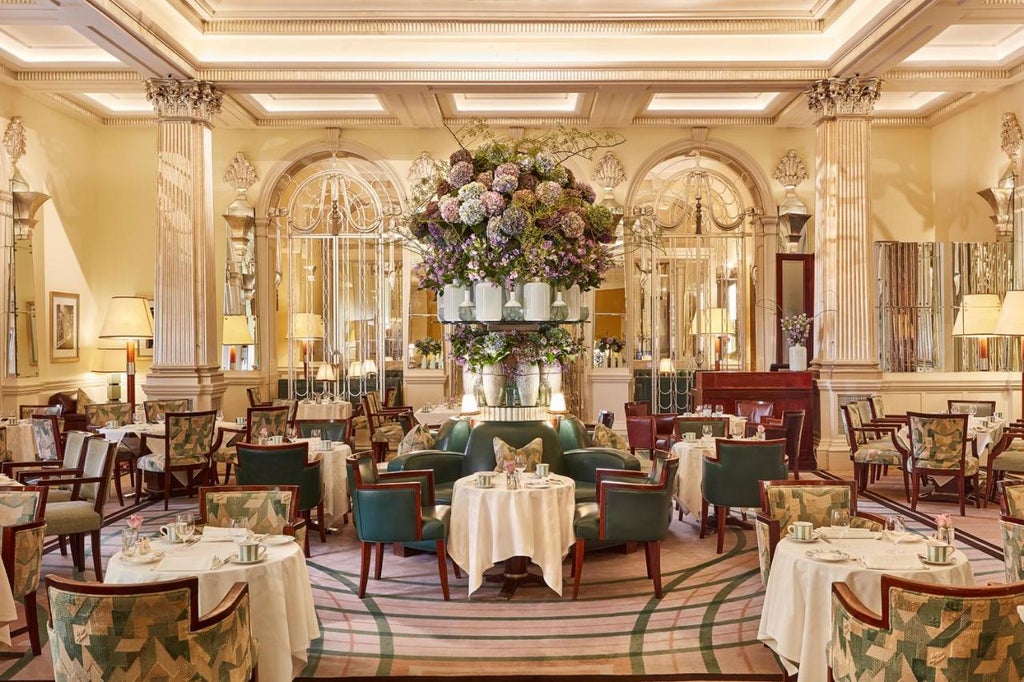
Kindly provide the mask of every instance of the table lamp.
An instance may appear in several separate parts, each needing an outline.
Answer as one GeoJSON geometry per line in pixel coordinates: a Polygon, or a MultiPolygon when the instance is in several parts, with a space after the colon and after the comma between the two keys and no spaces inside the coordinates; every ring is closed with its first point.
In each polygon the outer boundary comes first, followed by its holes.
{"type": "Polygon", "coordinates": [[[989,370],[988,337],[994,334],[995,329],[1000,310],[1000,304],[999,297],[994,294],[968,294],[963,296],[962,302],[954,321],[952,333],[953,337],[978,338],[978,370],[989,370]]]}
{"type": "Polygon", "coordinates": [[[715,362],[714,369],[717,371],[721,369],[722,350],[722,341],[724,337],[733,333],[732,323],[728,316],[728,310],[722,306],[700,310],[694,315],[690,333],[700,335],[714,335],[714,346],[715,362]]]}
{"type": "Polygon", "coordinates": [[[98,345],[93,360],[92,371],[96,373],[103,373],[108,374],[107,387],[107,402],[118,402],[121,398],[121,374],[126,368],[125,353],[124,348],[109,341],[105,342],[101,341],[98,345]]]}
{"type": "Polygon", "coordinates": [[[666,375],[670,375],[675,373],[675,368],[674,363],[671,358],[662,358],[659,362],[658,370],[659,374],[666,375]]]}
{"type": "Polygon", "coordinates": [[[464,393],[462,397],[461,404],[460,415],[465,416],[472,416],[480,414],[480,410],[479,405],[475,397],[472,393],[464,393]]]}
{"type": "Polygon", "coordinates": [[[253,344],[254,340],[248,324],[248,318],[244,315],[224,315],[222,330],[222,345],[229,346],[229,370],[237,369],[237,346],[244,346],[253,344]]]}
{"type": "Polygon", "coordinates": [[[136,372],[135,355],[137,341],[153,338],[153,318],[146,298],[132,296],[114,296],[112,300],[98,338],[124,341],[126,353],[127,401],[134,412],[135,406],[135,376],[136,372]]]}
{"type": "MultiPolygon", "coordinates": [[[[1006,292],[993,332],[993,335],[1024,337],[1024,290],[1012,290],[1006,292]]],[[[1021,345],[1022,392],[1021,396],[1022,408],[1022,418],[1024,418],[1024,340],[1021,345]]]]}
{"type": "Polygon", "coordinates": [[[304,385],[307,394],[309,390],[309,364],[312,360],[312,356],[314,341],[324,339],[324,325],[322,316],[314,313],[294,313],[292,317],[292,334],[291,338],[300,342],[300,352],[302,356],[304,385]]]}

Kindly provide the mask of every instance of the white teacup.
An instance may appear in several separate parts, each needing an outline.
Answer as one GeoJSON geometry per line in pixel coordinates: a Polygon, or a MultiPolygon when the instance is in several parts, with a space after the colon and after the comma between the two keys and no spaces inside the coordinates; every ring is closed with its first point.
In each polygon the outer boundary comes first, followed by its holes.
{"type": "Polygon", "coordinates": [[[535,471],[537,477],[542,479],[546,479],[550,472],[550,465],[547,463],[537,463],[535,471]]]}
{"type": "Polygon", "coordinates": [[[811,540],[813,529],[813,525],[811,522],[801,521],[796,521],[788,526],[787,531],[794,539],[801,540],[811,540]]]}
{"type": "Polygon", "coordinates": [[[110,420],[105,423],[106,428],[115,429],[119,427],[119,424],[117,420],[110,420]]]}
{"type": "Polygon", "coordinates": [[[684,432],[682,435],[683,440],[687,442],[696,442],[696,433],[692,432],[684,432]]]}
{"type": "Polygon", "coordinates": [[[928,561],[939,563],[946,563],[952,558],[954,550],[954,546],[941,543],[933,542],[929,542],[926,547],[926,553],[928,561]]]}
{"type": "Polygon", "coordinates": [[[238,543],[237,550],[238,561],[242,563],[252,563],[262,559],[266,552],[266,547],[262,546],[258,541],[250,540],[246,540],[238,543]]]}
{"type": "Polygon", "coordinates": [[[163,539],[169,542],[175,543],[181,541],[178,532],[177,524],[172,523],[160,527],[159,532],[163,539]]]}
{"type": "Polygon", "coordinates": [[[241,425],[245,425],[246,423],[246,418],[244,417],[236,417],[235,422],[236,424],[241,425]]]}
{"type": "Polygon", "coordinates": [[[489,488],[494,486],[493,478],[494,472],[479,472],[476,478],[477,486],[483,488],[489,488]]]}
{"type": "Polygon", "coordinates": [[[283,444],[283,436],[279,435],[269,436],[268,442],[271,444],[283,444]]]}

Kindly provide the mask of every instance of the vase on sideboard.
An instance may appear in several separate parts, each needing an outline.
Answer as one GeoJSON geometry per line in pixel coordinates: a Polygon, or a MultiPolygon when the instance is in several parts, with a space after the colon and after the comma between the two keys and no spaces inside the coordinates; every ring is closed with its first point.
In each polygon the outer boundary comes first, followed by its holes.
{"type": "Polygon", "coordinates": [[[806,371],[807,367],[807,351],[806,346],[800,345],[794,345],[789,347],[789,369],[792,371],[806,371]]]}

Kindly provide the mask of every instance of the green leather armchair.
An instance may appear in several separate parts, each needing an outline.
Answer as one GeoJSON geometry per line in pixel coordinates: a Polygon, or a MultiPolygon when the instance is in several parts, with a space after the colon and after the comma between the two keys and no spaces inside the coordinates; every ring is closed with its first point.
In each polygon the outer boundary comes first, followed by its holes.
{"type": "Polygon", "coordinates": [[[439,428],[435,437],[433,449],[444,451],[461,453],[465,452],[472,426],[470,419],[447,419],[439,428]]]}
{"type": "Polygon", "coordinates": [[[574,548],[573,574],[574,578],[573,599],[577,598],[581,579],[585,547],[588,542],[619,543],[634,541],[644,543],[648,577],[653,580],[655,596],[659,599],[663,596],[660,565],[660,544],[667,532],[671,519],[672,487],[677,472],[679,461],[677,457],[657,457],[652,473],[656,478],[638,471],[598,470],[596,476],[597,502],[577,503],[574,518],[574,531],[577,539],[574,548]]]}
{"type": "MultiPolygon", "coordinates": [[[[759,508],[761,504],[761,481],[787,479],[788,473],[785,458],[786,439],[778,439],[759,441],[731,441],[717,438],[715,457],[705,456],[703,461],[702,502],[702,520],[707,520],[709,505],[714,505],[717,518],[717,553],[723,553],[725,522],[730,508],[759,508]]],[[[704,538],[706,525],[702,521],[700,537],[704,538]]]]}
{"type": "Polygon", "coordinates": [[[350,427],[349,419],[303,419],[295,421],[301,438],[310,438],[314,429],[320,429],[322,439],[346,443],[353,449],[353,431],[350,427]]]}
{"type": "MultiPolygon", "coordinates": [[[[433,495],[434,483],[432,470],[378,473],[372,452],[364,451],[347,458],[348,477],[351,487],[355,527],[361,543],[361,561],[358,597],[365,598],[371,548],[375,548],[375,579],[381,579],[383,550],[384,543],[400,543],[419,549],[436,552],[442,593],[445,600],[450,599],[446,562],[446,540],[448,535],[450,506],[436,504],[433,495]]],[[[459,568],[452,562],[456,577],[460,577],[459,568]]]]}
{"type": "MultiPolygon", "coordinates": [[[[321,541],[326,542],[323,501],[322,459],[309,460],[308,442],[269,445],[257,445],[249,443],[239,443],[237,447],[238,465],[236,480],[239,485],[299,485],[299,512],[305,518],[307,525],[311,525],[311,510],[316,509],[321,541]]],[[[307,534],[304,549],[306,556],[310,555],[307,534]]]]}
{"type": "Polygon", "coordinates": [[[412,452],[393,459],[388,464],[388,472],[423,470],[430,470],[433,474],[434,487],[433,492],[436,503],[441,504],[451,504],[454,482],[462,476],[465,455],[460,452],[453,452],[435,449],[412,452]]]}

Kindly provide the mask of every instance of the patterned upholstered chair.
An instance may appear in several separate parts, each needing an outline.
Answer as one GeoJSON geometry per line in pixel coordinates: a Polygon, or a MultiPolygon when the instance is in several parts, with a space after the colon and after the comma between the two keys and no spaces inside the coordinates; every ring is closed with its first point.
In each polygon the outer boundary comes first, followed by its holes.
{"type": "MultiPolygon", "coordinates": [[[[986,468],[986,493],[984,501],[985,506],[993,496],[998,482],[1004,480],[1007,473],[1024,474],[1024,426],[1012,425],[1005,428],[999,441],[995,443],[988,457],[986,468]]],[[[1024,509],[1019,512],[1024,517],[1024,509]]]]}
{"type": "MultiPolygon", "coordinates": [[[[9,476],[23,483],[47,476],[77,476],[81,474],[81,457],[84,451],[86,440],[91,436],[88,432],[75,430],[67,433],[67,441],[63,448],[63,460],[39,460],[27,462],[9,462],[4,465],[4,472],[9,476]]],[[[48,498],[50,502],[65,501],[71,497],[71,486],[50,489],[48,498]]]]}
{"type": "MultiPolygon", "coordinates": [[[[434,483],[432,470],[378,473],[372,452],[364,451],[347,458],[348,477],[353,505],[353,514],[356,530],[361,543],[361,560],[358,596],[364,599],[368,580],[371,549],[375,548],[375,579],[381,579],[382,571],[383,545],[387,543],[402,543],[412,548],[436,552],[440,582],[444,601],[450,598],[446,561],[446,541],[448,537],[450,506],[435,504],[433,495],[434,483]]],[[[452,561],[456,577],[460,577],[460,570],[452,561]]]]}
{"type": "Polygon", "coordinates": [[[0,555],[14,598],[24,603],[26,626],[13,631],[12,636],[28,630],[32,654],[37,655],[42,653],[36,604],[36,591],[41,575],[41,565],[45,535],[44,515],[48,488],[44,486],[0,486],[0,555]]]}
{"type": "Polygon", "coordinates": [[[760,569],[762,580],[766,585],[775,550],[784,530],[795,521],[810,521],[816,528],[831,525],[831,511],[835,509],[849,510],[851,517],[851,527],[884,530],[884,519],[873,514],[857,512],[856,483],[852,481],[798,480],[763,480],[760,488],[761,508],[755,520],[755,528],[758,544],[760,569]]]}
{"type": "Polygon", "coordinates": [[[256,679],[257,645],[252,633],[250,598],[246,582],[235,583],[216,607],[205,614],[198,613],[198,578],[191,577],[161,582],[121,585],[74,581],[51,575],[46,578],[47,594],[51,608],[48,628],[55,679],[59,681],[82,680],[217,680],[236,682],[256,679]]]}
{"type": "MultiPolygon", "coordinates": [[[[938,475],[957,478],[960,514],[965,516],[966,481],[971,478],[976,492],[980,492],[979,483],[979,464],[976,452],[968,455],[968,444],[973,450],[976,441],[968,438],[968,415],[931,414],[908,412],[910,432],[911,475],[912,481],[911,508],[916,511],[920,484],[928,476],[938,475]]],[[[976,494],[976,506],[981,507],[981,494],[976,494]]]]}
{"type": "Polygon", "coordinates": [[[218,527],[230,527],[231,519],[241,517],[248,519],[249,529],[255,533],[293,536],[300,545],[305,545],[306,523],[298,512],[299,496],[299,485],[259,485],[204,487],[199,488],[200,524],[218,527]]]}
{"type": "MultiPolygon", "coordinates": [[[[137,464],[137,460],[140,454],[141,443],[139,437],[134,434],[126,434],[116,446],[116,457],[114,475],[115,488],[119,502],[123,506],[124,502],[121,478],[123,474],[128,474],[131,487],[134,489],[137,464]]],[[[102,427],[115,422],[117,426],[124,426],[132,423],[133,417],[131,404],[119,402],[111,402],[99,404],[88,404],[83,407],[89,427],[102,427]]]]}
{"type": "Polygon", "coordinates": [[[872,394],[868,399],[868,405],[871,417],[871,421],[877,423],[883,423],[887,422],[901,425],[906,423],[906,419],[905,414],[890,414],[885,411],[883,396],[876,394],[872,394]]]}
{"type": "Polygon", "coordinates": [[[881,614],[869,610],[845,583],[833,583],[831,639],[827,651],[832,679],[838,682],[909,680],[1000,682],[1019,680],[1024,669],[1024,624],[1016,609],[1024,604],[1024,583],[968,588],[922,583],[882,574],[881,579],[881,614]]]}
{"type": "Polygon", "coordinates": [[[865,425],[860,407],[854,404],[840,405],[845,424],[847,438],[854,467],[855,477],[861,491],[866,490],[872,467],[897,466],[903,474],[905,492],[908,502],[910,497],[910,483],[905,463],[908,456],[908,449],[897,437],[899,427],[895,424],[881,424],[873,423],[865,425]]]}
{"type": "Polygon", "coordinates": [[[258,387],[251,387],[246,389],[247,398],[250,406],[251,407],[262,405],[265,403],[261,387],[257,386],[258,387]]]}
{"type": "Polygon", "coordinates": [[[149,454],[139,458],[135,492],[136,504],[141,500],[144,471],[161,474],[164,493],[164,509],[168,509],[173,476],[177,472],[184,472],[190,498],[195,493],[195,476],[209,471],[217,411],[201,411],[203,412],[165,413],[166,421],[164,436],[143,435],[142,444],[144,451],[154,439],[162,441],[162,452],[149,454]]]}
{"type": "Polygon", "coordinates": [[[971,408],[974,410],[973,416],[980,417],[990,417],[994,416],[996,409],[996,400],[971,400],[949,399],[947,402],[947,408],[950,414],[966,414],[971,415],[971,408]]]}
{"type": "Polygon", "coordinates": [[[276,407],[281,407],[283,406],[288,408],[287,423],[289,424],[293,424],[297,418],[298,400],[296,399],[282,398],[275,398],[270,401],[270,405],[276,407]]]}
{"type": "Polygon", "coordinates": [[[661,452],[654,460],[651,475],[638,472],[598,469],[596,476],[597,498],[595,502],[584,502],[576,504],[573,525],[576,538],[573,557],[573,599],[577,599],[582,573],[586,542],[613,543],[644,542],[647,574],[653,581],[655,597],[659,599],[663,596],[660,562],[660,545],[667,532],[671,519],[672,490],[679,463],[678,457],[667,457],[661,452]]]}
{"type": "MultiPolygon", "coordinates": [[[[228,443],[228,447],[220,447],[214,448],[211,454],[211,482],[218,482],[218,475],[216,469],[218,463],[224,464],[224,484],[230,479],[232,466],[237,465],[237,454],[230,446],[243,442],[248,443],[257,443],[261,437],[265,428],[267,438],[277,436],[286,437],[288,433],[288,427],[291,422],[289,415],[290,405],[260,405],[248,408],[244,432],[228,443]]],[[[222,433],[218,436],[223,437],[222,433]]]]}
{"type": "Polygon", "coordinates": [[[371,441],[378,442],[387,442],[389,450],[397,448],[403,437],[412,427],[415,423],[412,406],[382,407],[377,393],[371,391],[360,397],[361,404],[367,420],[367,424],[371,441]]]}
{"type": "Polygon", "coordinates": [[[34,415],[51,415],[60,418],[62,410],[62,405],[19,405],[19,418],[23,420],[29,419],[34,415]]]}
{"type": "Polygon", "coordinates": [[[63,446],[58,423],[58,418],[53,415],[37,415],[30,418],[31,427],[35,441],[37,458],[41,460],[61,460],[63,456],[63,446]]]}
{"type": "Polygon", "coordinates": [[[170,400],[148,400],[143,403],[145,416],[147,423],[156,423],[162,420],[167,413],[175,412],[178,413],[191,411],[192,407],[192,403],[191,399],[174,399],[170,400]]]}
{"type": "Polygon", "coordinates": [[[133,416],[130,403],[114,402],[86,405],[84,409],[89,425],[99,427],[105,426],[110,422],[116,422],[118,426],[123,426],[131,423],[133,416]]]}
{"type": "Polygon", "coordinates": [[[80,476],[43,478],[38,481],[38,485],[55,486],[72,486],[72,494],[70,500],[58,502],[48,501],[45,514],[47,535],[66,536],[70,538],[74,563],[80,572],[85,570],[84,543],[85,535],[90,534],[94,569],[98,580],[102,580],[102,557],[100,553],[100,532],[103,526],[104,506],[114,460],[113,445],[97,435],[87,438],[82,461],[82,471],[80,476]]]}
{"type": "Polygon", "coordinates": [[[1001,512],[1007,515],[1020,518],[1024,518],[1024,480],[1016,480],[1012,481],[1006,481],[1001,484],[1003,493],[1000,499],[1001,512]]]}
{"type": "Polygon", "coordinates": [[[1000,517],[1000,524],[1003,543],[1006,581],[1008,583],[1024,581],[1024,519],[1003,514],[1000,517]]]}

